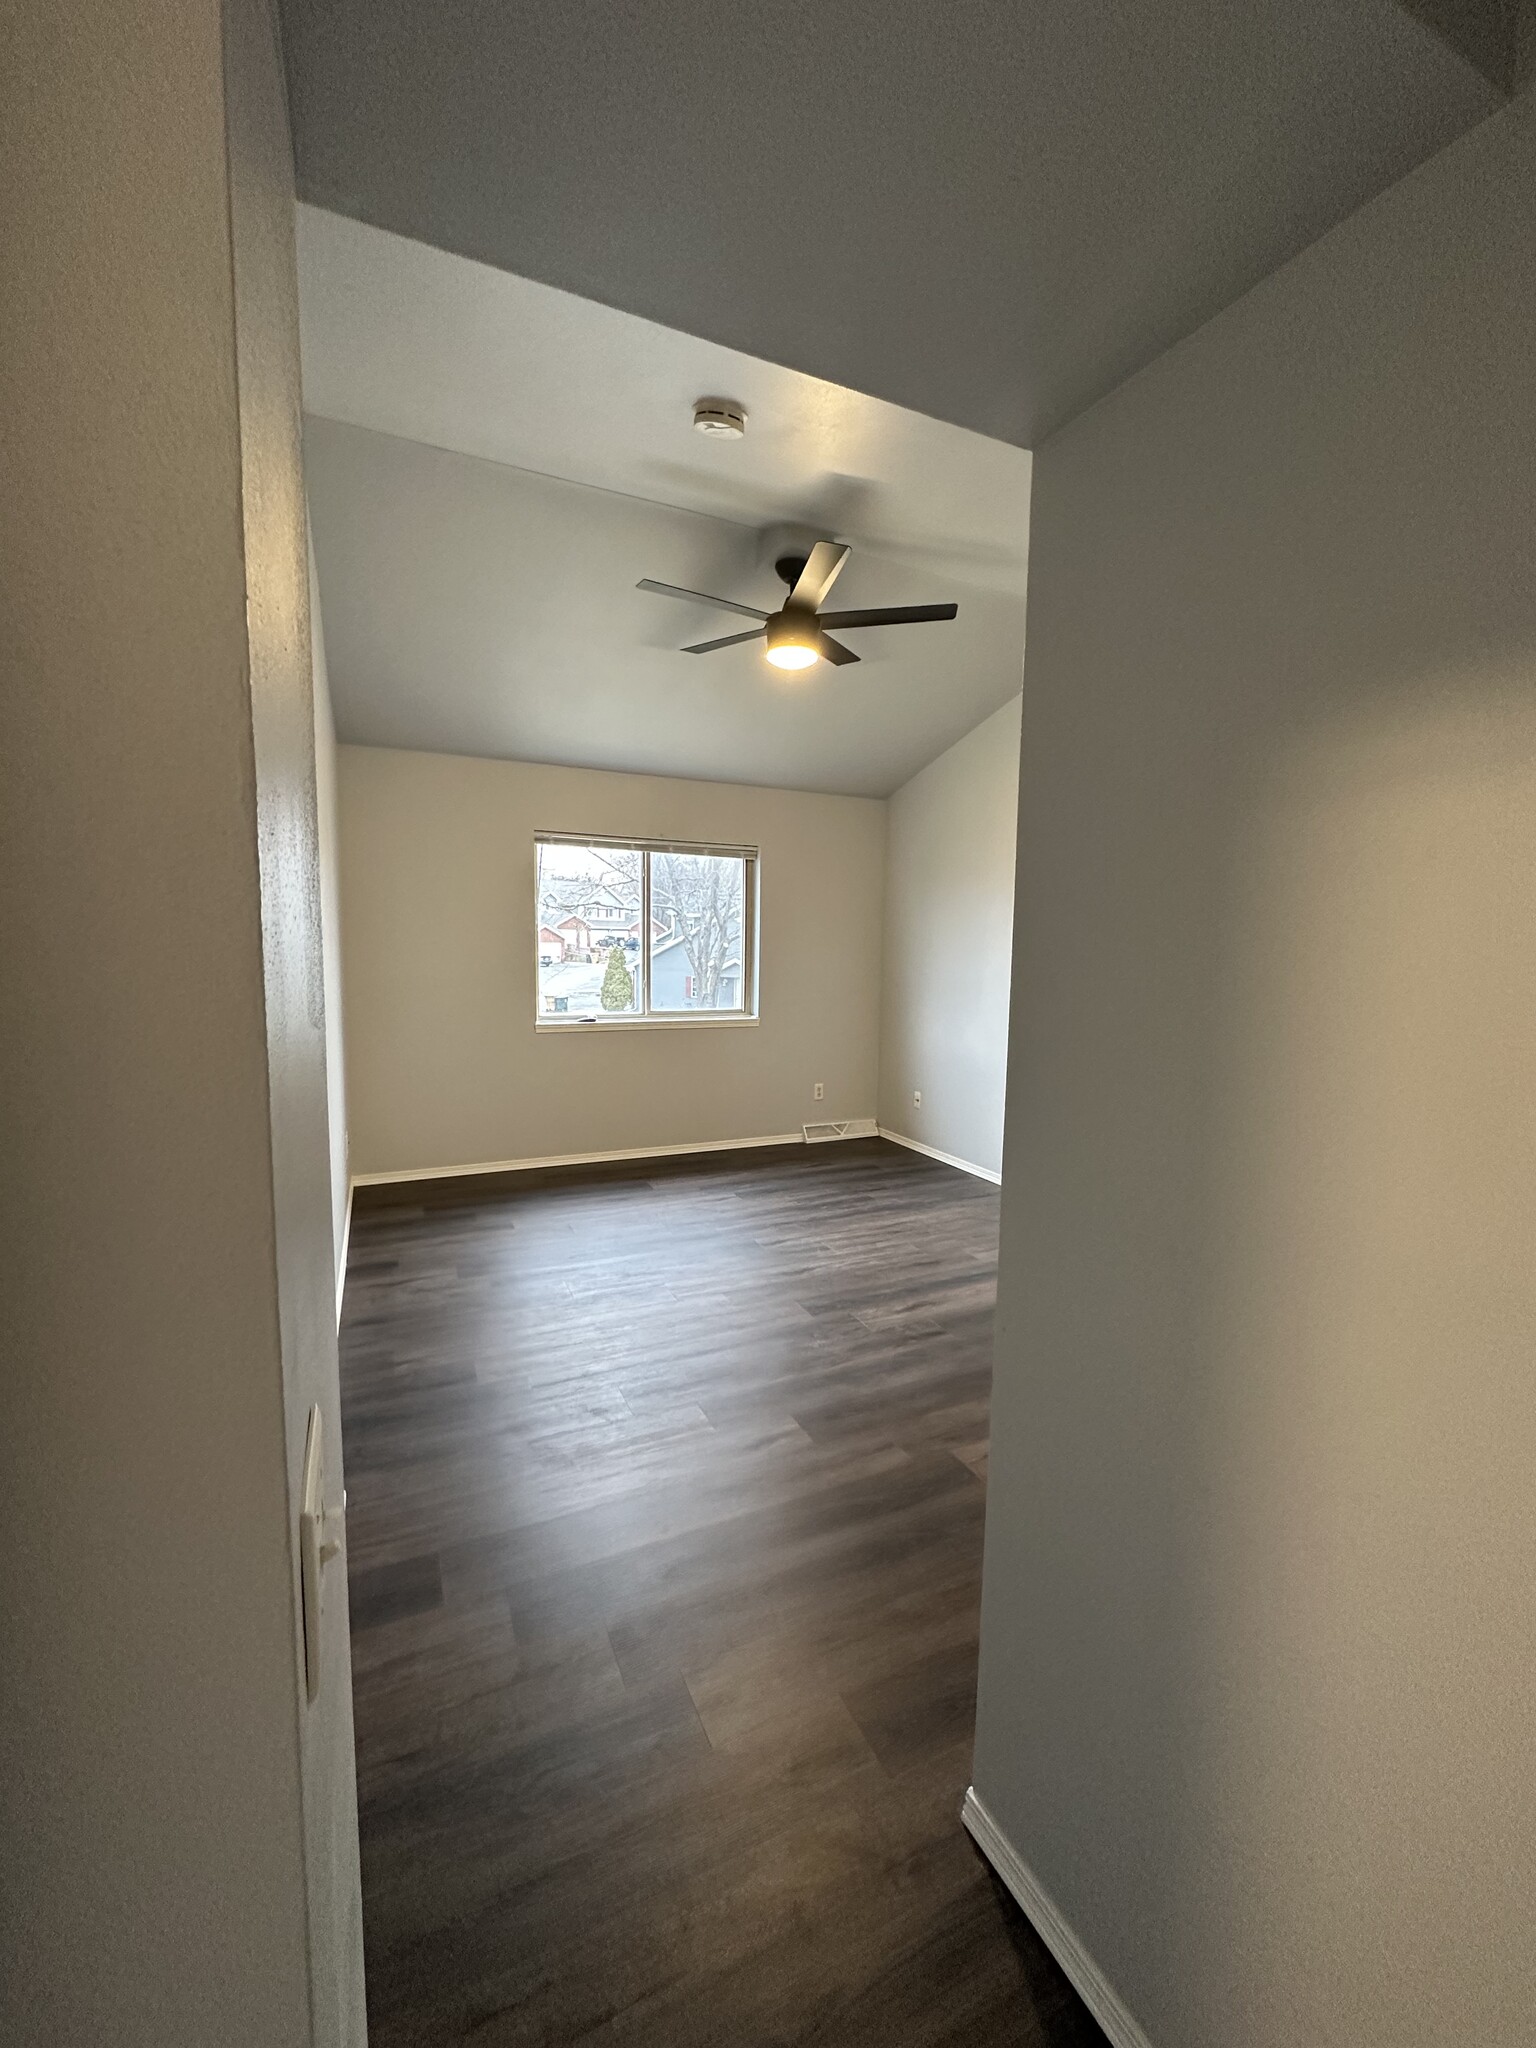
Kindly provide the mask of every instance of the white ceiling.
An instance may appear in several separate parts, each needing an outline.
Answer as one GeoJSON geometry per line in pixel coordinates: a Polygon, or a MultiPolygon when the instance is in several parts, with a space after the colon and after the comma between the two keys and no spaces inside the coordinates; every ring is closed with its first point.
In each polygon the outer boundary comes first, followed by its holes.
{"type": "Polygon", "coordinates": [[[1026,451],[336,216],[300,208],[299,247],[307,464],[329,670],[341,737],[355,741],[866,794],[887,794],[1020,688],[1030,460],[1026,451]],[[957,599],[956,623],[851,633],[861,665],[789,681],[749,647],[693,658],[682,644],[732,630],[730,617],[635,591],[643,575],[771,607],[783,593],[771,572],[771,528],[783,521],[830,532],[855,546],[836,593],[839,606],[957,599]],[[691,429],[692,403],[706,394],[744,403],[750,420],[743,442],[714,442],[691,429]]]}
{"type": "Polygon", "coordinates": [[[331,690],[341,738],[373,744],[858,794],[886,795],[1021,688],[1023,600],[856,549],[836,588],[846,606],[958,598],[956,622],[849,632],[863,657],[858,665],[786,676],[749,645],[695,657],[677,651],[687,642],[730,632],[747,621],[636,590],[641,575],[771,605],[777,585],[753,528],[311,417],[306,430],[306,460],[331,690]]]}

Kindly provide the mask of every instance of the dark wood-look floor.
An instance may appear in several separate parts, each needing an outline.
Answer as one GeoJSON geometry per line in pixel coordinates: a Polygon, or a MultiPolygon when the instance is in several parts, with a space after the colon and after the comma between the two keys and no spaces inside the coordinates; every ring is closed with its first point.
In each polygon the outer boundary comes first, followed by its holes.
{"type": "Polygon", "coordinates": [[[354,1218],[342,1343],[355,1695],[372,2045],[621,2043],[667,2048],[1037,2043],[1083,2048],[1103,2038],[959,1827],[971,1745],[997,1219],[992,1188],[879,1141],[703,1160],[609,1178],[545,1176],[510,1191],[437,1183],[425,1208],[375,1194],[354,1218]]]}

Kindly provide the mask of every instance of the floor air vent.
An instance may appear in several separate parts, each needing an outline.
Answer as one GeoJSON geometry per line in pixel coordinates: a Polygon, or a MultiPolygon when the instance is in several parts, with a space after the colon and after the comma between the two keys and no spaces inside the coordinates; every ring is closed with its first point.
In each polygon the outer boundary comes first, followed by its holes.
{"type": "Polygon", "coordinates": [[[878,1129],[874,1120],[868,1118],[830,1122],[807,1123],[803,1127],[804,1141],[809,1144],[849,1138],[878,1136],[878,1129]]]}

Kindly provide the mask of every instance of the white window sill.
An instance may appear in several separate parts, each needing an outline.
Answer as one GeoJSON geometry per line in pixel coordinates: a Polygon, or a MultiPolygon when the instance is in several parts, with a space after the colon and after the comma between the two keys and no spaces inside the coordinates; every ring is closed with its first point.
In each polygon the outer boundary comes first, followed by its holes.
{"type": "Polygon", "coordinates": [[[659,1029],[663,1030],[737,1028],[757,1025],[761,1019],[754,1015],[717,1015],[691,1013],[674,1016],[616,1017],[601,1019],[539,1017],[534,1021],[537,1033],[566,1034],[659,1029]]]}

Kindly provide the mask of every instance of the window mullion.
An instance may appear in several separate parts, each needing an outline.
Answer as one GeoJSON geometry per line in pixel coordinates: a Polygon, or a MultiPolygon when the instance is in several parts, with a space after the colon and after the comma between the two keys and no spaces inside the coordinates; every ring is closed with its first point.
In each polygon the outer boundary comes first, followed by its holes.
{"type": "Polygon", "coordinates": [[[652,854],[646,850],[642,853],[641,880],[641,1014],[648,1017],[651,1013],[651,974],[650,965],[652,928],[651,905],[651,874],[652,854]]]}
{"type": "Polygon", "coordinates": [[[757,964],[757,865],[755,859],[744,859],[742,865],[743,876],[742,885],[741,980],[739,996],[740,1007],[745,1014],[755,1011],[757,964]]]}

